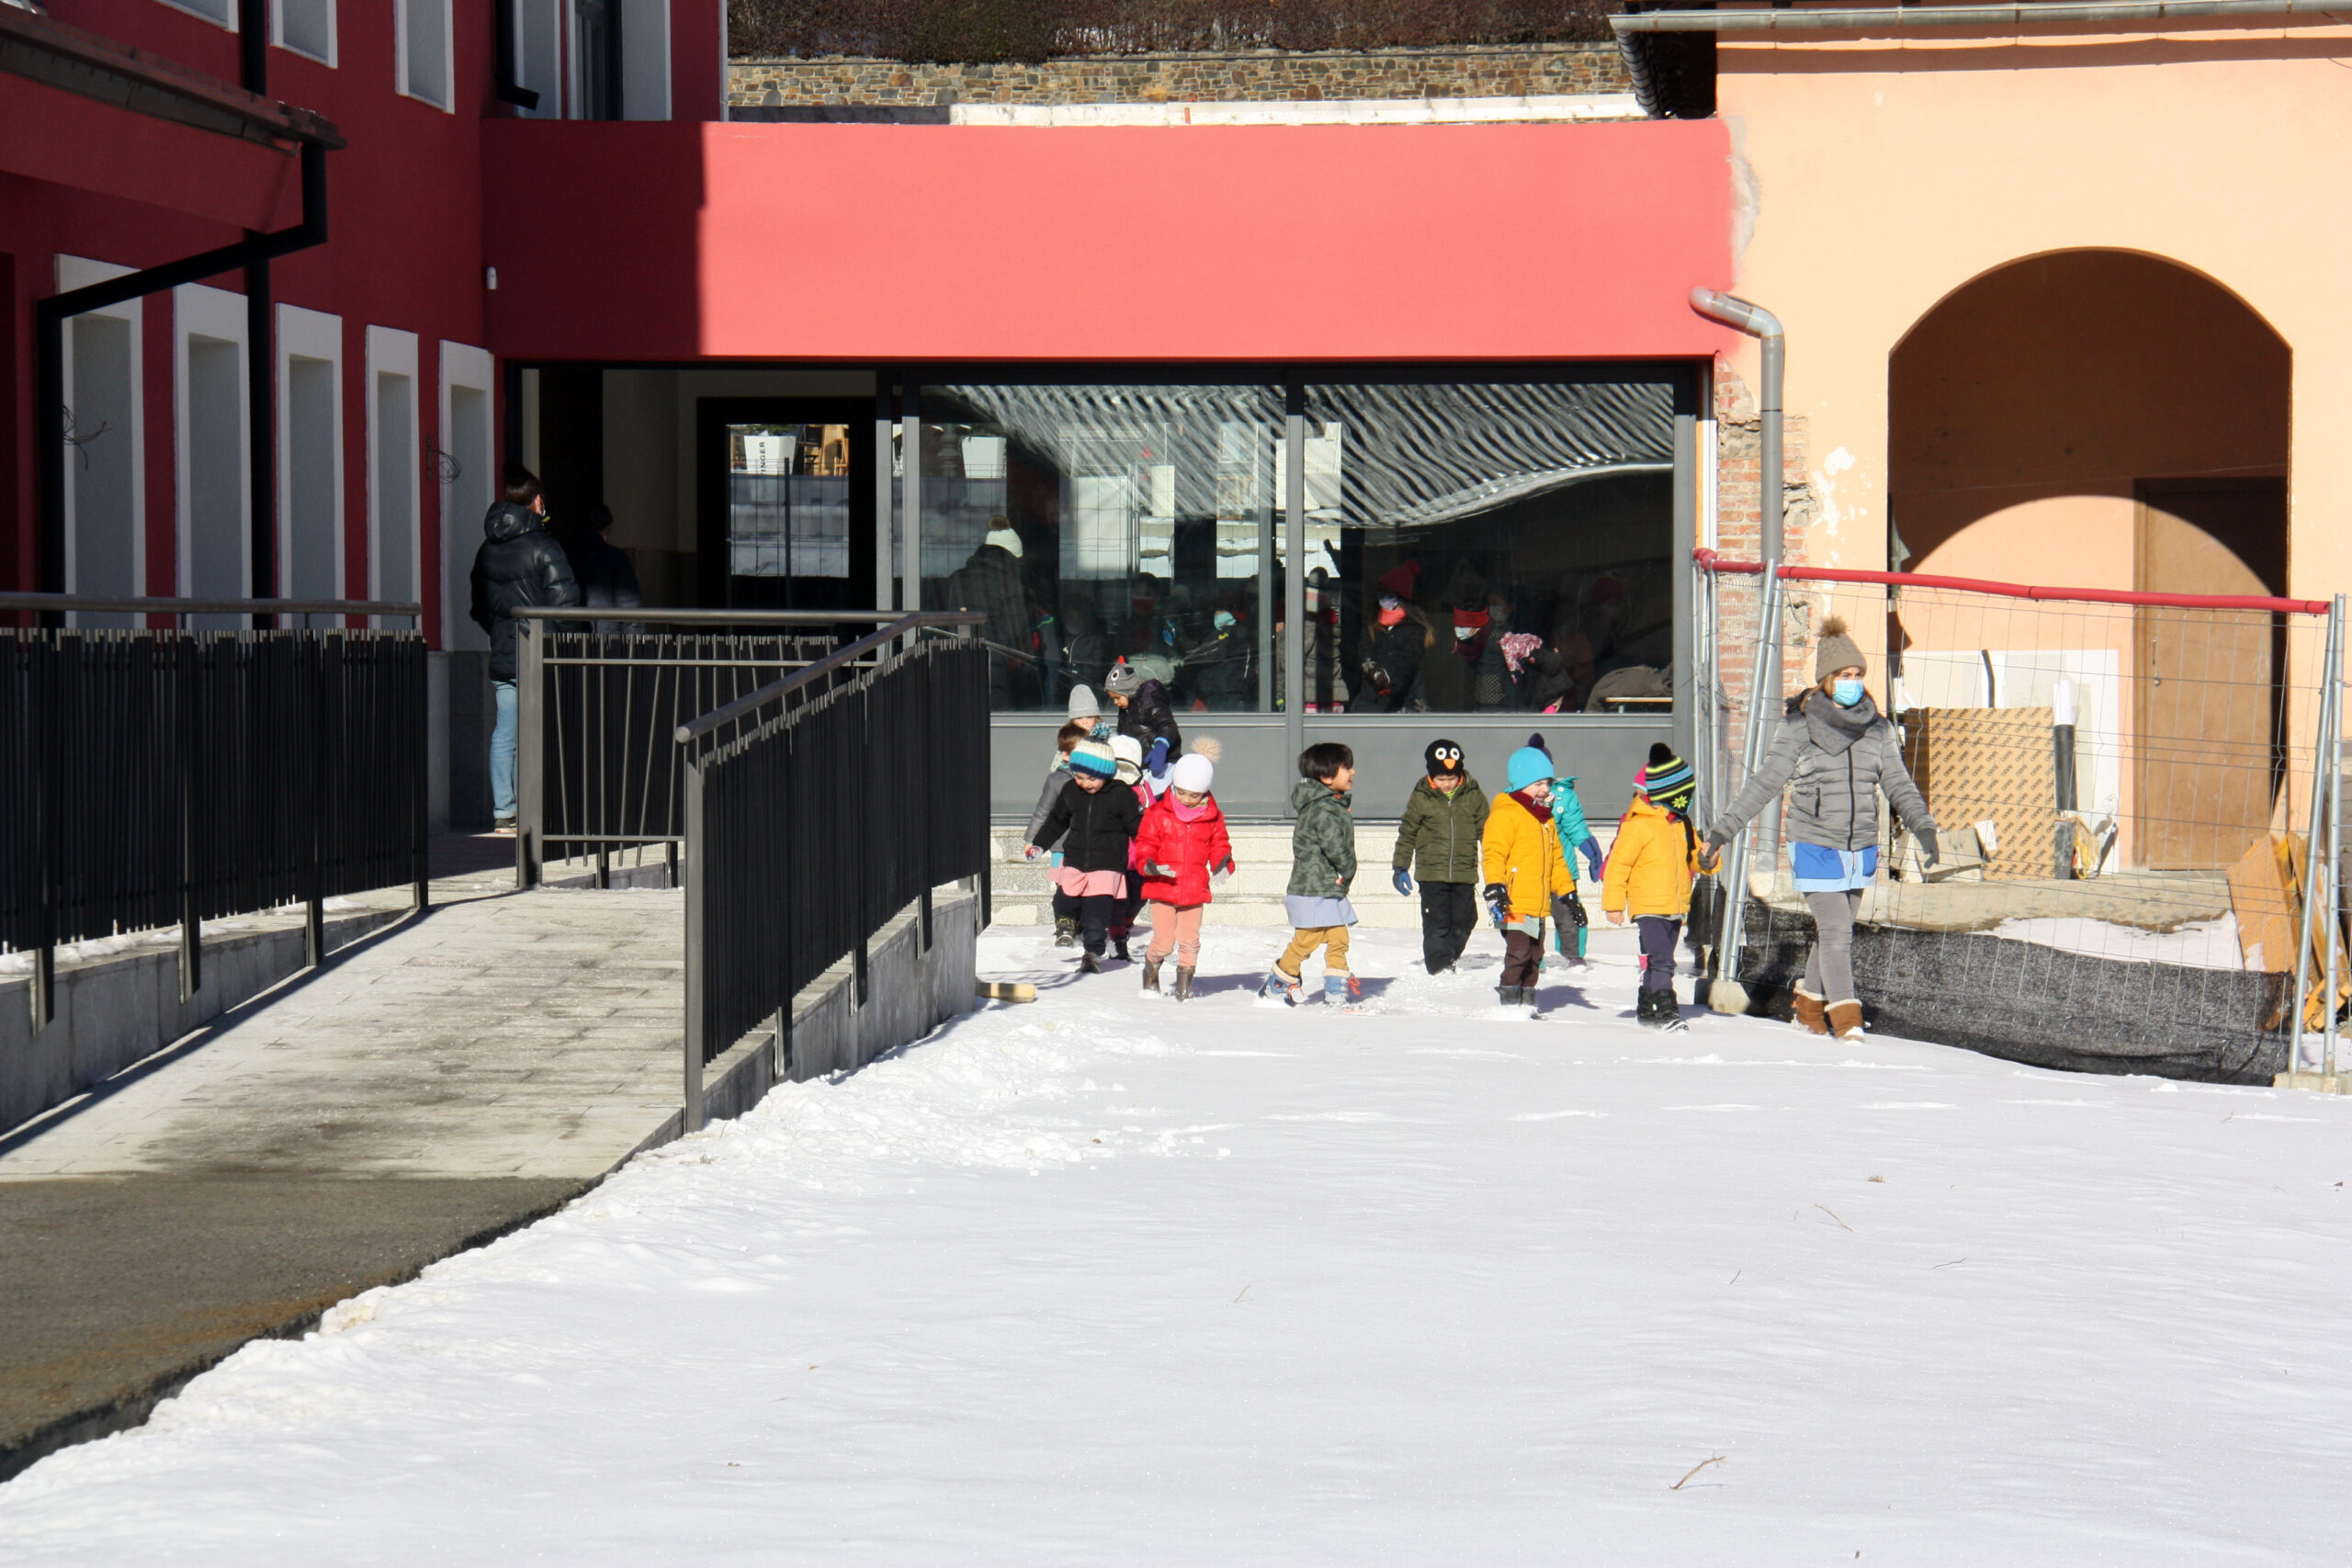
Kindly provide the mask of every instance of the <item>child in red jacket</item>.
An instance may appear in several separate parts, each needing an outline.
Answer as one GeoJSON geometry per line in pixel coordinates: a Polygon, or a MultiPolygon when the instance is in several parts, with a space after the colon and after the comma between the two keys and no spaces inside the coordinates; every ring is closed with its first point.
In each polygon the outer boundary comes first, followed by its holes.
{"type": "Polygon", "coordinates": [[[1143,965],[1142,989],[1158,994],[1159,968],[1172,950],[1177,959],[1173,993],[1178,1001],[1189,999],[1197,965],[1204,907],[1211,901],[1210,877],[1215,871],[1232,869],[1230,842],[1223,815],[1210,793],[1215,770],[1210,758],[1196,751],[1181,758],[1171,768],[1169,791],[1146,812],[1136,842],[1136,856],[1142,869],[1142,892],[1151,909],[1151,937],[1143,965]]]}

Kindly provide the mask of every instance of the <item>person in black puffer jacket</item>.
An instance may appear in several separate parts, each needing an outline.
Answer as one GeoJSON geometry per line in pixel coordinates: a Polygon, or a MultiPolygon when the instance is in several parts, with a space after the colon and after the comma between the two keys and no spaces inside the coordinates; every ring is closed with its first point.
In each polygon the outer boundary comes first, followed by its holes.
{"type": "Polygon", "coordinates": [[[1103,688],[1120,709],[1116,733],[1136,739],[1147,750],[1146,771],[1156,777],[1163,771],[1167,761],[1182,753],[1182,740],[1165,685],[1159,680],[1145,678],[1137,668],[1123,660],[1107,673],[1103,688]],[[1154,755],[1155,742],[1166,742],[1154,755]]]}
{"type": "MultiPolygon", "coordinates": [[[[641,608],[641,591],[629,554],[611,543],[608,536],[616,521],[610,508],[600,502],[586,506],[582,523],[564,542],[564,551],[582,595],[579,602],[586,608],[641,608]]],[[[646,630],[644,622],[598,619],[594,630],[603,635],[642,636],[646,630]]]]}
{"type": "Polygon", "coordinates": [[[523,465],[508,464],[503,474],[503,499],[490,508],[484,522],[484,539],[471,570],[471,615],[490,639],[489,671],[493,682],[495,718],[491,745],[491,772],[496,831],[513,831],[516,809],[515,788],[517,626],[512,612],[522,607],[564,607],[579,605],[582,599],[562,547],[544,527],[545,505],[538,479],[523,465]]]}

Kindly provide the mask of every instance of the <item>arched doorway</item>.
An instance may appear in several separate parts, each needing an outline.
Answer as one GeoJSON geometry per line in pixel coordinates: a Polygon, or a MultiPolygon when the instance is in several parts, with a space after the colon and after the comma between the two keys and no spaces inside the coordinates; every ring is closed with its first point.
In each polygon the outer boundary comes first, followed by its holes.
{"type": "MultiPolygon", "coordinates": [[[[1981,276],[1939,302],[1895,347],[1890,358],[1890,555],[1913,570],[2037,583],[2174,592],[2282,594],[2286,583],[2290,354],[2286,343],[2236,296],[2191,269],[2139,253],[2091,250],[2038,255],[1981,276]]],[[[2233,863],[2268,822],[2278,787],[2284,631],[2266,614],[2145,610],[2106,617],[2108,645],[2041,657],[2045,678],[2063,669],[2108,709],[2101,716],[2108,798],[2081,802],[2119,819],[2127,863],[2147,867],[2211,867],[2233,863]]],[[[2086,614],[2072,630],[2079,642],[2098,640],[2098,621],[2086,614]]],[[[1998,650],[1978,649],[1989,672],[1998,650]]]]}

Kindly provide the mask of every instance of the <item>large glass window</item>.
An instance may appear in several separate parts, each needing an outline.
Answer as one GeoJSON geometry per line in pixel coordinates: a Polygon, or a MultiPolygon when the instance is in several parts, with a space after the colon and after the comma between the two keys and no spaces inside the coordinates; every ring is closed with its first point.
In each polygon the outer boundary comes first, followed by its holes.
{"type": "Polygon", "coordinates": [[[1274,705],[1275,627],[1281,599],[1277,547],[1283,392],[1273,386],[995,385],[930,387],[923,391],[920,488],[922,604],[984,611],[999,711],[1060,711],[1073,684],[1093,686],[1123,657],[1166,684],[1177,711],[1267,711],[1274,705]]]}
{"type": "Polygon", "coordinates": [[[1306,697],[1310,711],[1553,713],[1668,709],[1673,616],[1672,385],[1659,381],[1310,384],[1303,456],[1307,492],[1306,697]]]}
{"type": "Polygon", "coordinates": [[[850,574],[851,515],[851,470],[847,425],[796,424],[739,424],[727,426],[729,456],[728,535],[730,575],[737,577],[783,579],[815,577],[846,579],[850,574]]]}

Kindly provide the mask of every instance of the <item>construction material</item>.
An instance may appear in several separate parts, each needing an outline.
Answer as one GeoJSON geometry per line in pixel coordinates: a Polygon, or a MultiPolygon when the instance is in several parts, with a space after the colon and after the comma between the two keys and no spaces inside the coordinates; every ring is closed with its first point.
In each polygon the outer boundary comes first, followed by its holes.
{"type": "Polygon", "coordinates": [[[993,981],[976,981],[976,996],[984,999],[1015,1002],[1033,1002],[1036,1000],[1036,989],[1034,984],[1024,982],[993,981]]]}

